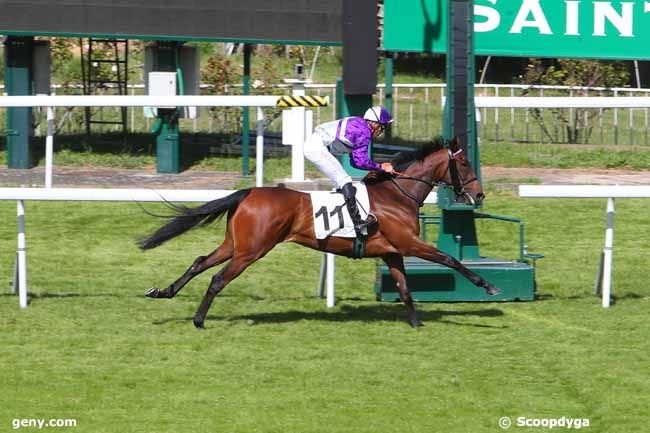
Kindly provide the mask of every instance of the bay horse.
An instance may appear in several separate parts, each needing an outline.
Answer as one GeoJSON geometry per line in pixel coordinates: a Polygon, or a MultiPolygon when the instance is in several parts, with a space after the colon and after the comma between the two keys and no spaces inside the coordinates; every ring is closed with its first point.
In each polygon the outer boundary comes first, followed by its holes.
{"type": "MultiPolygon", "coordinates": [[[[192,228],[208,225],[227,213],[227,229],[223,243],[208,255],[197,257],[185,273],[165,289],[150,288],[145,295],[152,298],[172,298],[194,277],[212,267],[230,261],[213,276],[192,323],[198,328],[203,328],[205,318],[215,297],[231,281],[253,263],[263,257],[278,243],[288,241],[321,251],[349,257],[353,256],[353,239],[334,237],[318,240],[315,235],[310,194],[280,187],[261,187],[239,190],[226,197],[209,202],[194,208],[171,205],[175,212],[171,220],[149,236],[137,242],[142,250],[152,249],[192,228]]],[[[427,196],[435,186],[452,188],[458,198],[467,203],[480,204],[484,197],[483,191],[468,160],[455,139],[448,142],[440,137],[415,151],[398,155],[393,164],[399,174],[371,173],[365,178],[372,211],[378,222],[369,228],[364,257],[380,257],[387,265],[397,284],[399,295],[407,310],[407,321],[413,328],[421,325],[407,286],[403,257],[412,255],[456,270],[490,295],[497,295],[501,291],[464,266],[461,262],[420,239],[419,209],[427,196]]]]}

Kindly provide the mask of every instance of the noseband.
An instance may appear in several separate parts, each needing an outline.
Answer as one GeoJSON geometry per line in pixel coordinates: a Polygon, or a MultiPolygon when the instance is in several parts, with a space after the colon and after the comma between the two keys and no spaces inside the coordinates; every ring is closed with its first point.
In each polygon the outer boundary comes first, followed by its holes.
{"type": "MultiPolygon", "coordinates": [[[[457,197],[464,196],[468,198],[473,206],[475,202],[471,195],[465,191],[465,186],[477,180],[475,176],[467,180],[462,181],[458,172],[457,161],[458,156],[462,153],[462,148],[454,152],[448,149],[449,160],[447,170],[450,176],[451,184],[443,181],[431,182],[424,179],[416,178],[402,173],[396,172],[398,176],[397,179],[403,179],[412,180],[424,183],[433,189],[434,187],[451,188],[457,197]]],[[[419,200],[410,193],[402,188],[396,181],[396,178],[391,178],[391,180],[402,193],[418,203],[421,208],[424,202],[419,200]]]]}
{"type": "Polygon", "coordinates": [[[465,186],[477,180],[475,176],[465,181],[461,181],[457,166],[457,157],[462,153],[462,148],[453,153],[448,149],[449,157],[448,169],[452,183],[451,187],[452,187],[457,197],[464,195],[469,199],[472,205],[476,204],[471,195],[465,191],[465,186]]]}

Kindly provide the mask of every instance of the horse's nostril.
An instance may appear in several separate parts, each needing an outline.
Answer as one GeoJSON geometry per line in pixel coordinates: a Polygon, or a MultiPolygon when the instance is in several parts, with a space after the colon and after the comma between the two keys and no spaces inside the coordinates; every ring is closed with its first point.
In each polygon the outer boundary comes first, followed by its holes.
{"type": "Polygon", "coordinates": [[[484,197],[485,197],[483,193],[478,193],[476,197],[477,201],[479,201],[479,202],[483,201],[484,197]]]}

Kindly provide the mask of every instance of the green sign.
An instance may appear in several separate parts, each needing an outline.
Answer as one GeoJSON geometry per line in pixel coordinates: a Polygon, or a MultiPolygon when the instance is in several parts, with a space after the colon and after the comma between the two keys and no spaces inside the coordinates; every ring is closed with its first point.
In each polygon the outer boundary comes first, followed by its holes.
{"type": "MultiPolygon", "coordinates": [[[[479,55],[616,59],[650,60],[650,1],[552,0],[474,0],[475,53],[479,55]]],[[[446,49],[446,30],[447,0],[385,0],[383,49],[390,51],[404,51],[444,53],[446,49]]]]}

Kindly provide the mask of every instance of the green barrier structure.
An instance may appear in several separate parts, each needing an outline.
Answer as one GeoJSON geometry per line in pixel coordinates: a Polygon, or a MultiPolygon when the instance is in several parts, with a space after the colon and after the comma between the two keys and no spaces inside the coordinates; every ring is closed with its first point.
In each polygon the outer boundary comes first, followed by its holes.
{"type": "MultiPolygon", "coordinates": [[[[440,217],[424,217],[423,224],[434,221],[439,227],[436,245],[438,249],[459,260],[467,267],[501,289],[502,293],[496,296],[489,296],[456,271],[438,264],[411,257],[405,258],[407,284],[415,301],[492,301],[533,300],[535,295],[535,279],[534,266],[527,262],[533,257],[522,254],[514,260],[481,257],[476,227],[476,218],[489,218],[515,222],[520,221],[512,218],[492,216],[476,213],[477,206],[457,201],[455,194],[450,188],[438,188],[438,205],[441,210],[440,217]]],[[[447,88],[444,115],[444,135],[446,139],[458,138],[480,182],[480,159],[477,137],[474,97],[474,78],[475,74],[473,36],[473,3],[467,0],[450,0],[436,4],[444,4],[446,39],[447,46],[446,71],[447,88]]],[[[377,299],[391,301],[400,299],[388,267],[382,264],[378,270],[375,290],[377,299]]],[[[429,26],[427,36],[431,38],[435,28],[429,26]]],[[[523,222],[521,226],[521,248],[523,252],[523,222]]],[[[387,23],[392,18],[387,16],[387,23]]]]}
{"type": "MultiPolygon", "coordinates": [[[[178,118],[179,114],[177,109],[161,108],[157,110],[158,118],[153,132],[156,133],[157,173],[179,173],[181,168],[179,123],[178,118]]],[[[182,94],[183,84],[178,59],[179,43],[174,41],[158,41],[156,45],[155,56],[155,70],[165,72],[177,72],[177,88],[181,89],[179,94],[182,94]]]]}
{"type": "MultiPolygon", "coordinates": [[[[8,36],[5,42],[5,88],[8,95],[33,95],[33,90],[33,37],[8,36]]],[[[13,107],[7,109],[7,145],[8,149],[7,162],[9,168],[24,169],[32,167],[32,158],[30,146],[32,115],[32,107],[13,107]]]]}
{"type": "MultiPolygon", "coordinates": [[[[337,118],[352,116],[363,116],[366,110],[372,106],[372,95],[350,95],[344,94],[343,87],[343,81],[340,77],[336,83],[336,108],[337,118]]],[[[337,155],[337,157],[348,174],[349,174],[356,180],[363,178],[367,173],[367,171],[354,168],[351,164],[349,154],[337,155]]],[[[369,148],[369,156],[372,157],[372,144],[369,148]]]]}

